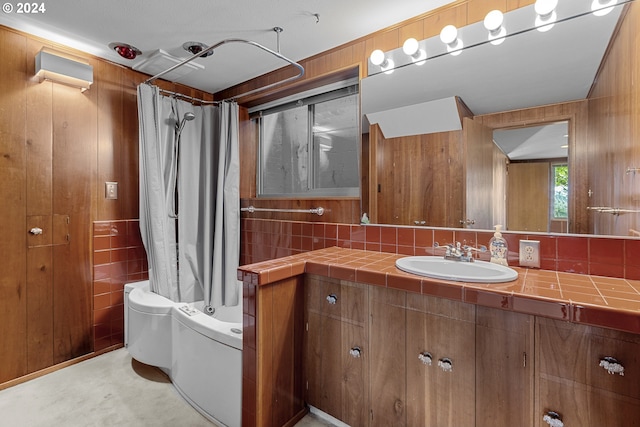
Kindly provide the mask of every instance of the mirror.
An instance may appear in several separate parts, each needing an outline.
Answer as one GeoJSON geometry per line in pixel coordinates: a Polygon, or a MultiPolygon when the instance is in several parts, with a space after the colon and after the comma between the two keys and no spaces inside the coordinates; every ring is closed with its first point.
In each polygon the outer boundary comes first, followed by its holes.
{"type": "MultiPolygon", "coordinates": [[[[494,183],[476,190],[468,176],[476,176],[471,152],[480,135],[489,141],[505,127],[531,131],[530,126],[563,122],[568,129],[569,155],[546,157],[551,167],[567,156],[569,179],[568,219],[563,227],[548,226],[548,231],[609,234],[628,235],[626,225],[619,231],[604,226],[594,231],[593,212],[586,208],[596,206],[590,187],[594,178],[585,172],[588,153],[596,142],[586,140],[594,134],[589,126],[602,123],[605,119],[594,115],[607,112],[587,107],[587,99],[624,7],[639,7],[634,4],[619,4],[606,16],[595,16],[589,12],[591,0],[559,2],[558,19],[551,31],[541,32],[531,28],[533,5],[505,14],[505,26],[510,34],[501,45],[495,46],[486,41],[487,33],[480,23],[460,29],[458,34],[465,40],[482,40],[464,49],[458,57],[448,54],[437,37],[419,42],[427,51],[428,59],[419,64],[402,57],[402,48],[384,53],[396,63],[393,73],[369,63],[369,76],[361,81],[363,131],[368,132],[370,184],[363,208],[378,223],[491,229],[500,217],[495,213],[483,222],[470,215],[474,201],[469,199],[473,192],[477,198],[491,199],[494,206],[501,195],[487,193],[487,188],[504,188],[494,183]],[[427,135],[409,125],[406,135],[385,136],[384,116],[392,117],[395,124],[404,117],[415,117],[422,105],[452,97],[459,100],[458,114],[462,129],[427,135]],[[400,218],[397,212],[417,204],[412,218],[400,218]],[[438,156],[447,156],[448,166],[435,164],[428,166],[417,164],[435,161],[438,156]],[[440,196],[433,196],[434,188],[442,185],[449,188],[440,196]],[[511,24],[517,18],[529,26],[521,30],[511,24]],[[399,109],[412,110],[410,114],[398,114],[399,109]],[[375,117],[376,126],[370,126],[370,117],[375,117]],[[456,176],[457,167],[464,171],[456,176]],[[449,141],[437,148],[443,139],[449,141]]],[[[606,205],[625,207],[621,202],[608,200],[606,205]]],[[[431,114],[422,114],[422,121],[429,122],[431,114]]],[[[499,165],[502,161],[497,154],[492,162],[499,165]]],[[[522,163],[517,158],[509,163],[522,163]]]]}

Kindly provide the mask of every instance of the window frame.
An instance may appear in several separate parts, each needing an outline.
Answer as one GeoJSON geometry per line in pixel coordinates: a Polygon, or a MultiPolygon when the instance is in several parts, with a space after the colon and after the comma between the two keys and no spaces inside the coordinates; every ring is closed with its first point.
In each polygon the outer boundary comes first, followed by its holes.
{"type": "Polygon", "coordinates": [[[347,198],[360,197],[361,191],[361,142],[360,93],[359,82],[357,78],[324,86],[278,100],[250,109],[250,118],[256,120],[258,128],[258,138],[256,176],[256,197],[261,198],[280,198],[285,199],[331,197],[343,197],[347,198]],[[320,103],[354,95],[356,96],[356,166],[358,170],[358,186],[354,187],[328,188],[316,188],[315,161],[313,123],[315,105],[320,103]],[[308,115],[307,126],[307,148],[308,152],[307,161],[308,178],[307,183],[308,191],[292,193],[264,193],[264,183],[263,174],[264,170],[263,117],[267,115],[277,113],[300,106],[306,106],[308,115]]]}

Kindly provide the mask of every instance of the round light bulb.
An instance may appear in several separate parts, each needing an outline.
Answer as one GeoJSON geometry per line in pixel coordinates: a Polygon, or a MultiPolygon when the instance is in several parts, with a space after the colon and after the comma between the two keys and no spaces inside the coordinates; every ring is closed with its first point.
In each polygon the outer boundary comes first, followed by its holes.
{"type": "Polygon", "coordinates": [[[447,25],[442,29],[440,34],[440,38],[442,42],[448,45],[452,43],[456,40],[457,36],[457,28],[453,25],[447,25]]]}
{"type": "Polygon", "coordinates": [[[484,25],[487,30],[493,32],[498,31],[502,25],[504,20],[504,16],[502,12],[498,10],[494,10],[489,12],[486,16],[484,20],[484,25]]]}
{"type": "Polygon", "coordinates": [[[550,14],[554,11],[558,4],[558,0],[536,0],[534,7],[536,13],[541,16],[545,16],[550,14]]]}
{"type": "Polygon", "coordinates": [[[556,15],[555,11],[548,16],[544,18],[538,15],[535,20],[535,25],[536,29],[540,32],[547,32],[553,28],[557,19],[557,15],[556,15]]]}
{"type": "Polygon", "coordinates": [[[617,4],[617,0],[593,0],[591,7],[592,12],[596,16],[602,16],[606,15],[612,11],[614,6],[617,4]]]}
{"type": "Polygon", "coordinates": [[[375,49],[371,54],[370,57],[371,63],[378,66],[381,65],[385,60],[385,56],[383,51],[379,49],[375,49]]]}
{"type": "Polygon", "coordinates": [[[414,38],[409,38],[404,42],[403,47],[403,52],[407,55],[411,56],[415,55],[418,51],[419,47],[419,45],[418,41],[414,38]]]}

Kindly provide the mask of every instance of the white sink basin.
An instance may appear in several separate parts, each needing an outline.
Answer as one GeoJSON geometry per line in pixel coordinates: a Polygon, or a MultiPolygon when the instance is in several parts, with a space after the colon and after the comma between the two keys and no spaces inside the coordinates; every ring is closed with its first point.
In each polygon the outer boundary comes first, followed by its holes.
{"type": "Polygon", "coordinates": [[[440,256],[410,256],[401,258],[396,261],[396,267],[406,272],[433,278],[465,282],[482,283],[499,283],[512,281],[518,278],[518,273],[514,270],[508,267],[493,263],[483,261],[465,262],[451,260],[447,260],[440,256]]]}

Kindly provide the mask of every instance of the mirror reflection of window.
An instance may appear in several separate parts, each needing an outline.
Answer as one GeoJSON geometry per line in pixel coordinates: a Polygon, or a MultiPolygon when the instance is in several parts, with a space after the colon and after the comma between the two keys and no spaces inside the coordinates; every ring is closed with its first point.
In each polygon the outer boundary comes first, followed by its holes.
{"type": "Polygon", "coordinates": [[[554,164],[552,167],[552,181],[554,185],[553,190],[552,207],[553,219],[568,219],[568,203],[569,185],[568,164],[554,164]]]}

